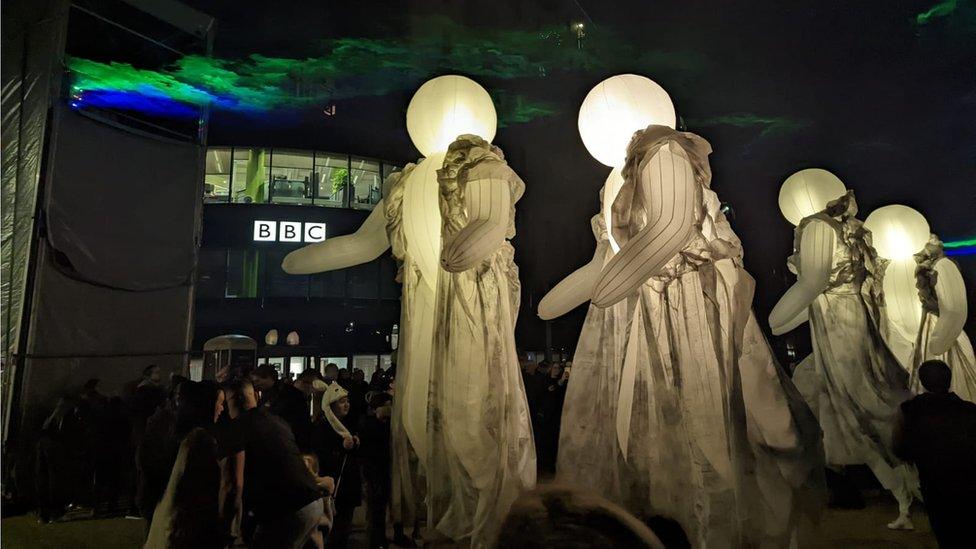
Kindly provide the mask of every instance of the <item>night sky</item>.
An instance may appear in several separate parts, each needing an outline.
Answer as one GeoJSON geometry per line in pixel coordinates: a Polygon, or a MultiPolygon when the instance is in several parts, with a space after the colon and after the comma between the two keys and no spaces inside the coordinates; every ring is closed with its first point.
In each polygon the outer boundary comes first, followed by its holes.
{"type": "MultiPolygon", "coordinates": [[[[790,2],[510,1],[432,2],[217,1],[186,2],[217,18],[215,56],[242,60],[254,54],[295,59],[329,59],[338,38],[354,39],[377,51],[375,67],[370,55],[362,55],[356,70],[321,83],[331,95],[294,109],[279,108],[259,114],[217,111],[212,118],[210,145],[288,146],[349,152],[404,162],[418,157],[405,132],[404,111],[412,93],[427,77],[456,72],[475,78],[497,97],[503,124],[495,139],[528,188],[518,205],[516,251],[523,287],[523,312],[518,329],[521,344],[541,349],[544,325],[534,317],[535,305],[548,288],[592,257],[594,243],[588,219],[597,211],[598,191],[609,170],[588,155],[576,130],[577,107],[589,89],[603,78],[624,71],[648,76],[668,90],[687,128],[712,142],[713,189],[735,210],[732,224],[744,243],[747,269],[758,279],[756,310],[762,319],[793,279],[783,271],[792,246],[792,228],[782,217],[775,202],[780,184],[789,174],[808,166],[833,170],[857,195],[862,220],[874,208],[891,203],[909,204],[927,216],[933,230],[946,241],[976,237],[976,1],[790,2]],[[568,28],[573,21],[584,22],[587,35],[578,42],[568,28]],[[413,65],[408,70],[389,61],[398,57],[413,65]],[[334,103],[337,114],[327,117],[321,110],[334,103]]],[[[572,349],[584,312],[584,307],[552,324],[554,344],[572,349]]],[[[976,257],[957,257],[968,281],[971,307],[976,308],[976,257]]]]}

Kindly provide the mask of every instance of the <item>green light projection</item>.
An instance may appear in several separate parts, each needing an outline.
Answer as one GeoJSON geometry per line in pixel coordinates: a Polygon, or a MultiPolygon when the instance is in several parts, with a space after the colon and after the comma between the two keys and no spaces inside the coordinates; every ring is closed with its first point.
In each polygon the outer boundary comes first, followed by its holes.
{"type": "Polygon", "coordinates": [[[813,123],[809,120],[783,116],[767,116],[750,113],[737,113],[726,115],[696,119],[688,119],[688,123],[694,126],[704,127],[724,125],[742,128],[761,128],[760,136],[780,135],[797,131],[807,127],[813,123]]]}
{"type": "Polygon", "coordinates": [[[965,247],[976,246],[976,237],[960,240],[943,242],[943,246],[946,248],[956,248],[965,247]]]}
{"type": "MultiPolygon", "coordinates": [[[[708,57],[695,51],[641,48],[606,27],[588,29],[583,48],[577,47],[577,38],[568,27],[551,26],[535,31],[464,26],[444,16],[410,19],[411,35],[401,38],[341,38],[320,41],[312,48],[316,55],[303,58],[280,58],[255,54],[240,60],[190,55],[158,71],[136,68],[130,65],[71,58],[67,64],[74,74],[75,92],[97,91],[141,94],[197,105],[208,103],[223,109],[260,112],[282,109],[325,106],[331,101],[367,96],[377,96],[413,90],[429,77],[454,72],[481,79],[491,91],[501,127],[526,123],[579,108],[569,97],[553,97],[542,92],[515,92],[503,83],[518,80],[520,89],[544,88],[530,84],[558,73],[584,73],[598,79],[614,73],[629,72],[662,76],[673,93],[689,93],[710,71],[708,57]]],[[[777,135],[804,129],[811,121],[772,115],[735,113],[689,121],[694,126],[728,125],[760,130],[760,136],[777,135]]]]}
{"type": "Polygon", "coordinates": [[[409,37],[393,39],[373,38],[344,38],[322,41],[314,46],[319,55],[302,58],[275,58],[256,54],[239,60],[191,55],[157,71],[120,63],[71,58],[66,62],[73,75],[73,91],[82,102],[86,94],[102,92],[109,101],[119,92],[194,105],[210,104],[218,108],[256,112],[324,105],[331,101],[413,90],[432,75],[459,73],[482,79],[492,91],[501,126],[524,123],[546,117],[577,106],[558,103],[538,93],[517,93],[495,83],[517,79],[540,80],[559,71],[605,73],[609,71],[680,74],[679,82],[705,71],[705,58],[695,52],[644,50],[622,40],[609,30],[589,30],[584,48],[580,49],[569,28],[554,25],[538,31],[465,27],[446,17],[428,17],[411,20],[409,37]]]}
{"type": "Polygon", "coordinates": [[[934,19],[946,17],[955,12],[958,6],[957,4],[957,0],[944,0],[944,1],[921,13],[916,16],[916,24],[921,25],[927,24],[934,19]]]}

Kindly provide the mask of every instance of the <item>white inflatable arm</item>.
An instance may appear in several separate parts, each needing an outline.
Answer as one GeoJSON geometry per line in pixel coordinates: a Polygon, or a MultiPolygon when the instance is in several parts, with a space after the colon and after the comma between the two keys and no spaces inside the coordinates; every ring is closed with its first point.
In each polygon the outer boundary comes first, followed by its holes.
{"type": "Polygon", "coordinates": [[[937,281],[935,286],[939,309],[939,315],[932,333],[929,345],[930,354],[941,355],[948,351],[964,328],[968,312],[968,308],[965,285],[961,274],[956,265],[951,260],[943,258],[936,263],[937,281]]]}
{"type": "Polygon", "coordinates": [[[785,333],[790,331],[798,327],[804,323],[808,321],[809,308],[806,307],[790,321],[783,325],[781,333],[785,333]]]}
{"type": "Polygon", "coordinates": [[[814,220],[808,223],[803,230],[801,240],[799,273],[797,281],[780,299],[769,316],[770,327],[774,335],[780,335],[799,325],[797,318],[827,287],[831,270],[835,236],[832,228],[826,222],[814,220]]]}
{"type": "Polygon", "coordinates": [[[563,315],[578,306],[588,301],[593,294],[594,287],[602,271],[604,258],[609,247],[609,241],[603,241],[598,244],[592,260],[569,275],[561,281],[543,297],[538,306],[538,316],[543,320],[550,320],[563,315]]]}
{"type": "Polygon", "coordinates": [[[510,217],[511,193],[508,181],[491,177],[477,179],[467,182],[465,190],[465,205],[468,216],[468,223],[445,244],[441,254],[441,266],[449,272],[461,272],[473,267],[496,251],[505,239],[510,217]]]}
{"type": "Polygon", "coordinates": [[[696,212],[699,207],[698,188],[691,163],[683,153],[676,154],[668,147],[662,147],[644,167],[639,177],[639,183],[643,186],[649,209],[646,226],[623,246],[617,254],[607,263],[595,288],[592,303],[599,307],[608,307],[618,302],[633,292],[657,272],[683,248],[694,235],[696,212]]]}
{"type": "Polygon", "coordinates": [[[377,258],[390,247],[386,228],[385,205],[381,199],[367,218],[355,233],[328,239],[322,242],[309,245],[289,253],[282,262],[282,269],[289,274],[310,274],[341,269],[371,261],[377,258]]]}

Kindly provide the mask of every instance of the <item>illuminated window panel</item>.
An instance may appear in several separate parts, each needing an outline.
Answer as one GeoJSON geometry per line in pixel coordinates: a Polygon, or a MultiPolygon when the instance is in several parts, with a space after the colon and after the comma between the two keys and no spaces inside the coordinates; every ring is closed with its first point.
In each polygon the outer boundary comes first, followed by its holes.
{"type": "Polygon", "coordinates": [[[349,181],[349,161],[348,156],[316,151],[315,155],[313,180],[315,184],[314,204],[323,206],[336,207],[345,207],[346,192],[349,181]]]}
{"type": "Polygon", "coordinates": [[[270,174],[271,178],[269,192],[272,203],[289,204],[312,204],[314,192],[313,165],[313,154],[309,151],[297,151],[281,149],[272,150],[270,174]]]}
{"type": "Polygon", "coordinates": [[[351,204],[353,208],[371,210],[379,201],[381,197],[382,182],[380,168],[380,163],[360,158],[352,158],[350,162],[350,183],[353,193],[353,198],[351,204]]]}

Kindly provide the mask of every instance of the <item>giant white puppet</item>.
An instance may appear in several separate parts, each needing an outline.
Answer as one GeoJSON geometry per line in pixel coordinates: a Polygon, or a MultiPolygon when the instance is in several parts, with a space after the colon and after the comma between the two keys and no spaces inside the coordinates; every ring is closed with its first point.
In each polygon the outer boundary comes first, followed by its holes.
{"type": "Polygon", "coordinates": [[[430,448],[428,474],[428,524],[459,543],[476,547],[490,547],[508,510],[521,491],[532,488],[536,479],[536,459],[529,413],[514,338],[514,327],[519,308],[520,284],[511,239],[515,234],[515,204],[524,193],[524,183],[506,163],[502,151],[478,135],[462,135],[449,147],[443,168],[438,171],[442,226],[441,274],[438,283],[434,357],[430,379],[430,448]]]}
{"type": "Polygon", "coordinates": [[[899,504],[899,516],[887,526],[898,529],[910,529],[909,506],[918,489],[917,480],[911,470],[894,456],[891,449],[892,420],[900,403],[908,397],[908,376],[882,337],[882,264],[872,247],[870,234],[855,217],[857,210],[853,195],[836,176],[825,170],[808,168],[788,177],[780,190],[779,203],[784,216],[796,227],[793,253],[788,262],[798,281],[781,297],[768,318],[773,334],[782,334],[809,320],[814,352],[797,367],[793,380],[817,416],[823,431],[827,463],[832,466],[866,463],[886,489],[892,492],[899,504]]]}
{"type": "Polygon", "coordinates": [[[805,488],[817,492],[820,485],[819,432],[813,417],[777,366],[751,312],[752,280],[741,268],[741,248],[710,189],[709,144],[696,135],[673,131],[674,111],[663,89],[641,76],[619,75],[601,83],[585,98],[580,114],[580,131],[587,149],[600,161],[615,168],[603,190],[601,211],[592,223],[599,243],[594,260],[562,281],[542,300],[539,313],[544,318],[561,314],[592,296],[592,302],[574,359],[574,370],[564,407],[557,474],[564,479],[583,482],[639,513],[663,514],[681,521],[695,546],[784,545],[790,541],[804,504],[818,507],[818,497],[798,497],[805,488]]]}
{"type": "Polygon", "coordinates": [[[956,264],[945,256],[941,241],[930,232],[928,223],[921,213],[904,205],[888,205],[873,211],[864,222],[872,234],[874,247],[880,256],[888,260],[884,278],[884,290],[887,318],[887,341],[911,376],[911,389],[917,393],[922,390],[917,374],[918,366],[926,360],[937,358],[946,362],[952,370],[952,391],[965,400],[976,400],[976,359],[968,336],[963,330],[967,315],[967,299],[963,279],[956,264]]]}
{"type": "MultiPolygon", "coordinates": [[[[606,308],[589,307],[574,355],[573,375],[567,389],[559,438],[557,464],[557,480],[573,483],[591,489],[612,500],[636,510],[646,504],[646,495],[629,470],[621,453],[616,424],[620,377],[624,362],[628,324],[631,320],[626,301],[606,308]]],[[[581,105],[578,125],[584,144],[594,158],[612,168],[600,192],[600,210],[590,221],[597,244],[592,260],[566,277],[544,296],[538,307],[538,315],[545,320],[555,318],[589,301],[604,265],[620,249],[607,228],[613,202],[624,182],[621,174],[628,141],[633,132],[653,124],[674,127],[676,119],[673,105],[665,90],[649,79],[638,75],[624,74],[605,80],[592,89],[581,105]]]]}
{"type": "Polygon", "coordinates": [[[450,75],[435,78],[422,85],[414,95],[407,109],[407,130],[414,144],[424,157],[417,165],[411,164],[387,177],[383,198],[356,232],[307,246],[286,256],[282,269],[292,274],[307,274],[340,269],[371,261],[390,248],[399,263],[398,279],[402,284],[400,335],[392,426],[393,474],[393,519],[410,524],[416,517],[417,505],[422,505],[425,489],[423,475],[429,451],[427,426],[429,381],[434,333],[436,292],[438,285],[441,237],[440,195],[437,172],[442,166],[448,146],[459,134],[474,133],[492,138],[496,127],[496,114],[489,95],[480,85],[465,77],[450,75]]]}

